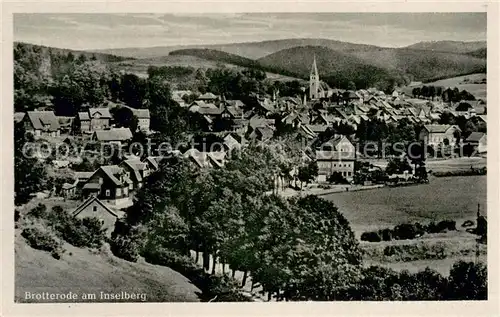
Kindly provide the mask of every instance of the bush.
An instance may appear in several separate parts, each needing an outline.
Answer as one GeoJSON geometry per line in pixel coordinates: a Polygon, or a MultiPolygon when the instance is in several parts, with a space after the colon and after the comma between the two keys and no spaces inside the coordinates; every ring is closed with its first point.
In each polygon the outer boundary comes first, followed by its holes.
{"type": "Polygon", "coordinates": [[[349,181],[339,172],[335,172],[328,176],[328,178],[327,181],[332,184],[349,184],[349,181]]]}
{"type": "Polygon", "coordinates": [[[486,266],[482,263],[476,264],[472,262],[458,261],[460,262],[455,263],[450,271],[448,290],[448,299],[455,300],[487,300],[487,273],[486,266]]]}
{"type": "Polygon", "coordinates": [[[136,262],[139,257],[142,248],[141,239],[138,229],[130,226],[122,221],[118,220],[115,224],[115,228],[111,235],[110,246],[111,251],[114,255],[118,257],[132,262],[136,262]]]}
{"type": "Polygon", "coordinates": [[[110,248],[112,253],[116,256],[131,262],[137,262],[139,255],[139,245],[135,240],[128,236],[119,235],[111,239],[110,244],[110,248]]]}
{"type": "Polygon", "coordinates": [[[62,245],[61,243],[54,234],[42,226],[34,226],[32,227],[25,228],[21,234],[32,248],[36,249],[50,252],[53,257],[59,260],[63,252],[62,245]]]}
{"type": "Polygon", "coordinates": [[[475,223],[474,222],[470,220],[467,220],[463,222],[462,227],[464,227],[465,228],[474,226],[475,223]]]}
{"type": "Polygon", "coordinates": [[[361,240],[364,241],[375,242],[379,242],[382,240],[378,232],[364,232],[361,236],[361,240]]]}
{"type": "Polygon", "coordinates": [[[41,203],[39,203],[39,204],[28,212],[28,216],[36,218],[46,218],[47,216],[47,209],[45,205],[41,203]]]}
{"type": "Polygon", "coordinates": [[[105,229],[103,229],[101,221],[94,217],[89,217],[81,219],[73,217],[59,206],[55,206],[49,216],[47,217],[51,226],[52,226],[60,237],[69,243],[77,247],[100,248],[105,240],[106,238],[105,233],[105,229]]]}
{"type": "Polygon", "coordinates": [[[394,238],[399,240],[414,239],[420,234],[414,224],[402,224],[394,227],[393,232],[393,234],[394,238]]]}
{"type": "Polygon", "coordinates": [[[393,233],[391,229],[384,229],[380,231],[380,234],[383,241],[391,241],[393,238],[393,233]]]}

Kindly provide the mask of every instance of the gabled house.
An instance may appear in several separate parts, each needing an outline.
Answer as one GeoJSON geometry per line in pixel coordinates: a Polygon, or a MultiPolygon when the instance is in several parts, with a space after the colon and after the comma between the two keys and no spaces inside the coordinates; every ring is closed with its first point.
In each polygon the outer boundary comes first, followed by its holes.
{"type": "Polygon", "coordinates": [[[186,151],[183,155],[183,157],[187,159],[195,165],[196,167],[201,168],[206,168],[210,167],[210,163],[208,159],[207,158],[206,153],[201,152],[195,148],[191,148],[186,151]]]}
{"type": "Polygon", "coordinates": [[[479,153],[483,153],[487,152],[487,136],[485,133],[479,132],[472,132],[464,141],[464,143],[470,145],[479,153]]]}
{"type": "Polygon", "coordinates": [[[138,121],[137,130],[145,132],[149,132],[150,128],[150,113],[149,109],[135,109],[131,108],[135,116],[137,117],[138,121]]]}
{"type": "Polygon", "coordinates": [[[149,156],[145,158],[143,162],[148,165],[149,174],[150,174],[154,171],[157,171],[159,168],[159,164],[162,158],[163,157],[155,156],[149,156]]]}
{"type": "Polygon", "coordinates": [[[356,159],[356,150],[353,144],[343,135],[339,135],[321,145],[316,151],[316,156],[315,156],[318,167],[318,182],[325,182],[332,173],[338,172],[348,180],[352,180],[354,173],[354,163],[356,159]]]}
{"type": "Polygon", "coordinates": [[[110,143],[115,144],[121,146],[125,143],[131,140],[133,136],[129,128],[115,128],[108,130],[98,130],[93,132],[91,139],[95,141],[110,143]]]}
{"type": "Polygon", "coordinates": [[[460,128],[455,125],[441,125],[425,125],[421,131],[419,135],[419,140],[423,142],[427,145],[435,146],[440,145],[450,145],[455,143],[456,137],[456,132],[461,132],[460,128]]]}
{"type": "Polygon", "coordinates": [[[252,140],[265,141],[270,140],[273,136],[274,135],[274,131],[271,127],[267,126],[262,127],[260,126],[254,129],[251,132],[248,136],[248,138],[252,140]]]}
{"type": "Polygon", "coordinates": [[[150,175],[149,164],[141,162],[139,159],[128,159],[130,160],[125,160],[121,163],[120,163],[119,167],[123,168],[126,174],[127,178],[131,179],[134,185],[134,189],[142,188],[144,178],[150,175]]]}
{"type": "Polygon", "coordinates": [[[83,196],[86,197],[94,196],[113,205],[126,205],[131,203],[130,196],[130,192],[133,188],[133,182],[128,178],[124,169],[116,165],[109,165],[105,166],[102,166],[91,176],[83,187],[82,192],[83,196]]]}
{"type": "Polygon", "coordinates": [[[455,113],[459,116],[464,116],[465,118],[469,118],[476,115],[476,111],[474,107],[468,102],[461,101],[455,109],[455,113]]]}
{"type": "Polygon", "coordinates": [[[110,126],[110,121],[112,117],[110,113],[109,108],[90,108],[86,111],[78,113],[78,116],[80,124],[80,130],[82,133],[86,133],[90,134],[94,132],[94,131],[108,129],[110,126]]]}
{"type": "Polygon", "coordinates": [[[35,136],[50,136],[54,137],[60,135],[60,124],[58,119],[55,115],[53,111],[28,111],[23,119],[25,129],[27,132],[31,132],[35,136]]]}
{"type": "Polygon", "coordinates": [[[79,218],[96,218],[100,220],[102,224],[102,228],[106,230],[106,235],[109,237],[114,230],[116,220],[123,214],[118,211],[114,211],[95,196],[91,196],[73,211],[72,216],[79,218]]]}

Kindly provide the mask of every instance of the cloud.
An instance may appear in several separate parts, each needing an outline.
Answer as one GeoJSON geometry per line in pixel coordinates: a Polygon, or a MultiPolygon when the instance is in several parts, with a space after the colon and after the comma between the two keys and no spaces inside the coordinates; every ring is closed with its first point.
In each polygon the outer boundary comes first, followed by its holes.
{"type": "Polygon", "coordinates": [[[385,46],[402,46],[425,40],[480,40],[486,38],[486,13],[244,13],[222,14],[171,14],[159,13],[153,14],[14,14],[14,35],[16,40],[60,47],[79,49],[88,49],[189,44],[209,44],[268,40],[299,37],[324,38],[385,46]]]}

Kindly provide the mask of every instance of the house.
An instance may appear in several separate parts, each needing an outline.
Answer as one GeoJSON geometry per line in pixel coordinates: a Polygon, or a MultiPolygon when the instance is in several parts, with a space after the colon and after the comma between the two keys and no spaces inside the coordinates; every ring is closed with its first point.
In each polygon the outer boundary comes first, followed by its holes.
{"type": "Polygon", "coordinates": [[[273,137],[274,133],[274,130],[270,127],[268,126],[260,127],[261,126],[257,127],[249,134],[248,138],[254,140],[265,141],[269,140],[273,137]]]}
{"type": "Polygon", "coordinates": [[[201,168],[205,168],[210,167],[210,163],[208,159],[207,158],[206,153],[201,152],[194,148],[192,148],[188,150],[183,154],[183,157],[187,159],[193,163],[198,167],[201,168]]]}
{"type": "Polygon", "coordinates": [[[233,134],[229,134],[224,138],[223,145],[224,143],[224,148],[226,151],[230,151],[234,149],[241,149],[242,145],[242,144],[238,139],[242,140],[244,143],[244,139],[242,138],[238,138],[232,135],[233,134]]]}
{"type": "Polygon", "coordinates": [[[354,152],[325,151],[324,151],[316,151],[316,160],[318,167],[318,182],[326,182],[329,176],[335,172],[339,172],[344,177],[348,180],[352,180],[354,173],[354,167],[356,159],[354,153],[354,152]]]}
{"type": "Polygon", "coordinates": [[[162,158],[163,157],[155,156],[149,156],[144,159],[144,163],[148,165],[147,169],[149,170],[149,174],[150,174],[154,171],[157,171],[159,168],[159,164],[162,158]]]}
{"type": "Polygon", "coordinates": [[[219,168],[223,167],[226,161],[226,152],[222,151],[213,151],[211,152],[207,152],[206,156],[208,160],[211,167],[215,168],[219,168]]]}
{"type": "Polygon", "coordinates": [[[446,145],[453,144],[456,137],[456,132],[461,132],[460,128],[455,125],[441,125],[425,125],[424,126],[419,135],[419,140],[423,142],[427,145],[434,146],[444,144],[442,145],[446,145]]]}
{"type": "Polygon", "coordinates": [[[149,132],[150,128],[150,113],[149,109],[137,109],[131,108],[131,109],[136,117],[137,117],[138,121],[137,130],[145,132],[149,132]]]}
{"type": "Polygon", "coordinates": [[[83,133],[92,134],[94,131],[108,129],[110,126],[111,115],[108,108],[89,108],[87,111],[78,113],[78,116],[80,124],[80,132],[83,133]]]}
{"type": "Polygon", "coordinates": [[[95,196],[100,199],[114,205],[122,205],[130,203],[130,192],[133,188],[133,182],[128,178],[124,169],[116,165],[109,165],[105,166],[102,166],[91,176],[83,187],[83,197],[95,196]]]}
{"type": "Polygon", "coordinates": [[[473,146],[475,150],[479,153],[483,153],[487,152],[487,137],[485,133],[479,132],[472,132],[464,141],[464,143],[473,146]]]}
{"type": "Polygon", "coordinates": [[[74,175],[74,177],[77,182],[77,186],[79,187],[83,187],[83,186],[90,178],[94,173],[95,172],[75,172],[74,175]]]}
{"type": "Polygon", "coordinates": [[[354,175],[354,163],[356,159],[356,150],[354,145],[345,136],[339,135],[324,143],[317,149],[315,158],[318,166],[318,181],[323,182],[327,180],[328,176],[335,172],[341,173],[347,180],[351,180],[354,175]]]}
{"type": "Polygon", "coordinates": [[[124,143],[132,139],[132,134],[129,128],[115,128],[108,130],[98,130],[94,132],[91,138],[94,141],[104,142],[116,144],[120,146],[124,143]]]}
{"type": "Polygon", "coordinates": [[[60,126],[59,121],[55,115],[53,111],[28,111],[23,119],[25,130],[30,132],[34,134],[34,136],[50,136],[54,137],[60,135],[60,126]]]}
{"type": "Polygon", "coordinates": [[[141,162],[139,159],[129,159],[120,163],[119,167],[123,168],[128,178],[132,180],[134,184],[134,189],[142,187],[143,183],[143,179],[148,176],[149,176],[150,172],[148,163],[141,162]]]}
{"type": "Polygon", "coordinates": [[[476,115],[476,111],[475,109],[470,103],[462,101],[458,105],[455,109],[455,113],[459,116],[464,116],[465,118],[469,118],[476,115]]]}
{"type": "Polygon", "coordinates": [[[23,112],[15,112],[14,115],[14,122],[17,123],[22,122],[26,114],[23,112]]]}
{"type": "Polygon", "coordinates": [[[61,134],[69,134],[72,132],[74,117],[61,116],[57,116],[59,123],[61,131],[61,134]]]}
{"type": "Polygon", "coordinates": [[[217,102],[220,98],[220,97],[213,94],[214,93],[207,92],[207,93],[200,95],[196,100],[202,101],[217,102]]]}
{"type": "Polygon", "coordinates": [[[65,183],[62,185],[61,192],[61,196],[65,198],[70,198],[75,196],[77,191],[77,188],[78,180],[76,180],[72,183],[65,183]]]}
{"type": "Polygon", "coordinates": [[[100,220],[102,224],[103,229],[105,229],[108,237],[114,230],[116,220],[120,218],[121,214],[120,212],[111,210],[109,207],[96,197],[91,196],[75,209],[72,214],[73,216],[81,219],[86,218],[96,218],[100,220]]]}

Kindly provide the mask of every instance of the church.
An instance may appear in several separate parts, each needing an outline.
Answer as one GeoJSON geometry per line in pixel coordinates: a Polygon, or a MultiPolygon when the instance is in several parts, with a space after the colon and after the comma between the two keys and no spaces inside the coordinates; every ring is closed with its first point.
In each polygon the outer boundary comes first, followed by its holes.
{"type": "Polygon", "coordinates": [[[319,78],[319,77],[316,60],[315,55],[314,58],[313,63],[312,65],[310,74],[309,85],[309,99],[311,100],[315,100],[327,97],[328,88],[326,84],[321,82],[319,78]]]}

